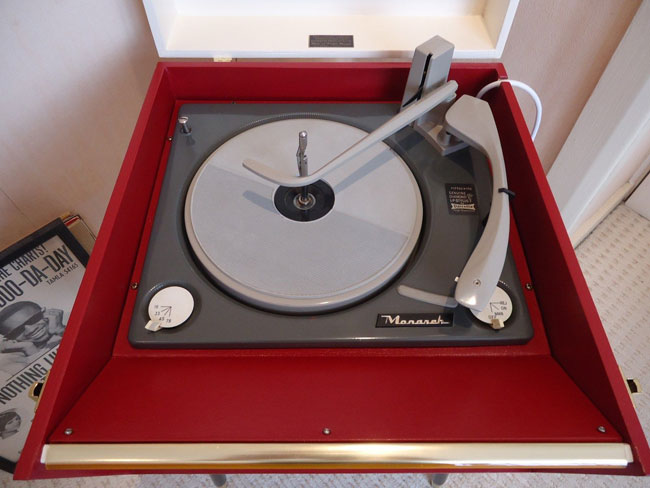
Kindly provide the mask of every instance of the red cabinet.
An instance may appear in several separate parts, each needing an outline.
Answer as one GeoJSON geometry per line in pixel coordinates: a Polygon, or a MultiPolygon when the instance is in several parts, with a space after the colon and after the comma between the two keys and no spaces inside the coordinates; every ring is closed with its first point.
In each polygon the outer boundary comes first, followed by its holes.
{"type": "MultiPolygon", "coordinates": [[[[19,479],[98,474],[102,472],[403,471],[552,470],[642,475],[650,471],[650,451],[573,251],[512,90],[507,84],[487,95],[498,126],[508,172],[509,187],[518,194],[512,210],[511,244],[535,329],[535,337],[526,345],[456,348],[200,350],[133,349],[126,338],[138,281],[150,234],[178,107],[185,102],[399,102],[408,72],[409,64],[367,63],[160,63],[154,74],[65,334],[15,475],[19,479]]],[[[506,75],[501,64],[454,64],[449,77],[459,82],[459,93],[475,94],[482,86],[506,75]]]]}

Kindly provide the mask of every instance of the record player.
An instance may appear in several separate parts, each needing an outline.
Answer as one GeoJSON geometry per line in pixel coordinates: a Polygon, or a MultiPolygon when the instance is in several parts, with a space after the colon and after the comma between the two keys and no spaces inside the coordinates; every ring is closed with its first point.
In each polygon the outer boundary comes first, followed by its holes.
{"type": "Polygon", "coordinates": [[[497,130],[488,103],[467,95],[454,102],[457,82],[447,80],[454,46],[437,36],[417,48],[402,104],[184,104],[180,108],[155,218],[132,320],[128,339],[137,347],[275,347],[517,344],[529,341],[533,332],[521,283],[512,254],[507,252],[510,197],[497,130]],[[442,131],[449,140],[443,147],[430,133],[442,131]]]}
{"type": "MultiPolygon", "coordinates": [[[[650,454],[632,404],[592,302],[511,88],[505,85],[481,101],[473,98],[484,85],[506,76],[502,64],[453,63],[448,43],[437,38],[417,48],[413,63],[160,63],[156,69],[73,311],[16,472],[16,479],[135,472],[305,472],[536,470],[637,474],[647,473],[650,454]]],[[[269,39],[238,33],[237,23],[198,34],[163,14],[153,32],[155,39],[181,25],[183,34],[160,42],[171,50],[214,36],[249,47],[253,41],[280,47],[295,31],[269,39]]],[[[395,52],[430,24],[411,16],[397,38],[395,52]]],[[[516,2],[485,2],[486,33],[496,8],[511,23],[516,2]]],[[[445,17],[438,33],[459,25],[445,17]]],[[[462,41],[458,49],[463,56],[473,55],[462,41]]]]}

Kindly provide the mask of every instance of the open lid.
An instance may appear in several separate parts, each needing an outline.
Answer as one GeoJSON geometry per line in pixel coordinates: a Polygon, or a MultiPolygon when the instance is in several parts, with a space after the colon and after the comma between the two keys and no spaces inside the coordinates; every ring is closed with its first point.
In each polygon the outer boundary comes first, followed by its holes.
{"type": "Polygon", "coordinates": [[[182,57],[243,58],[410,58],[415,47],[436,34],[455,44],[454,59],[495,59],[501,56],[519,0],[334,0],[311,2],[292,0],[278,0],[271,2],[256,0],[143,0],[144,5],[159,55],[164,58],[182,57]]]}

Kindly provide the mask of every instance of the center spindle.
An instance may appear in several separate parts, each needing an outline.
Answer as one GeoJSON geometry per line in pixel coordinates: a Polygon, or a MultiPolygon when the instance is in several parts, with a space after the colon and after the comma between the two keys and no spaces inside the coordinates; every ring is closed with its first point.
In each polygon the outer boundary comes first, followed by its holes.
{"type": "MultiPolygon", "coordinates": [[[[307,140],[307,131],[301,131],[298,136],[299,140],[298,149],[296,155],[299,173],[299,176],[304,177],[308,176],[308,159],[306,154],[307,140]]],[[[301,188],[299,193],[294,200],[294,204],[298,209],[305,210],[313,207],[315,203],[315,199],[313,195],[308,192],[308,186],[306,185],[301,188]]]]}

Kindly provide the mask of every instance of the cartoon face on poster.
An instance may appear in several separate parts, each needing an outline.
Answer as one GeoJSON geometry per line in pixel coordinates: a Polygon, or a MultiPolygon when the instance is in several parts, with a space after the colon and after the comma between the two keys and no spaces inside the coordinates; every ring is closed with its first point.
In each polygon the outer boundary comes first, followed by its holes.
{"type": "Polygon", "coordinates": [[[83,262],[63,240],[60,236],[56,235],[37,245],[25,249],[23,253],[13,254],[10,259],[0,261],[0,457],[13,463],[17,462],[33,419],[35,402],[27,396],[32,383],[43,380],[52,365],[66,326],[85,268],[83,262]]]}

